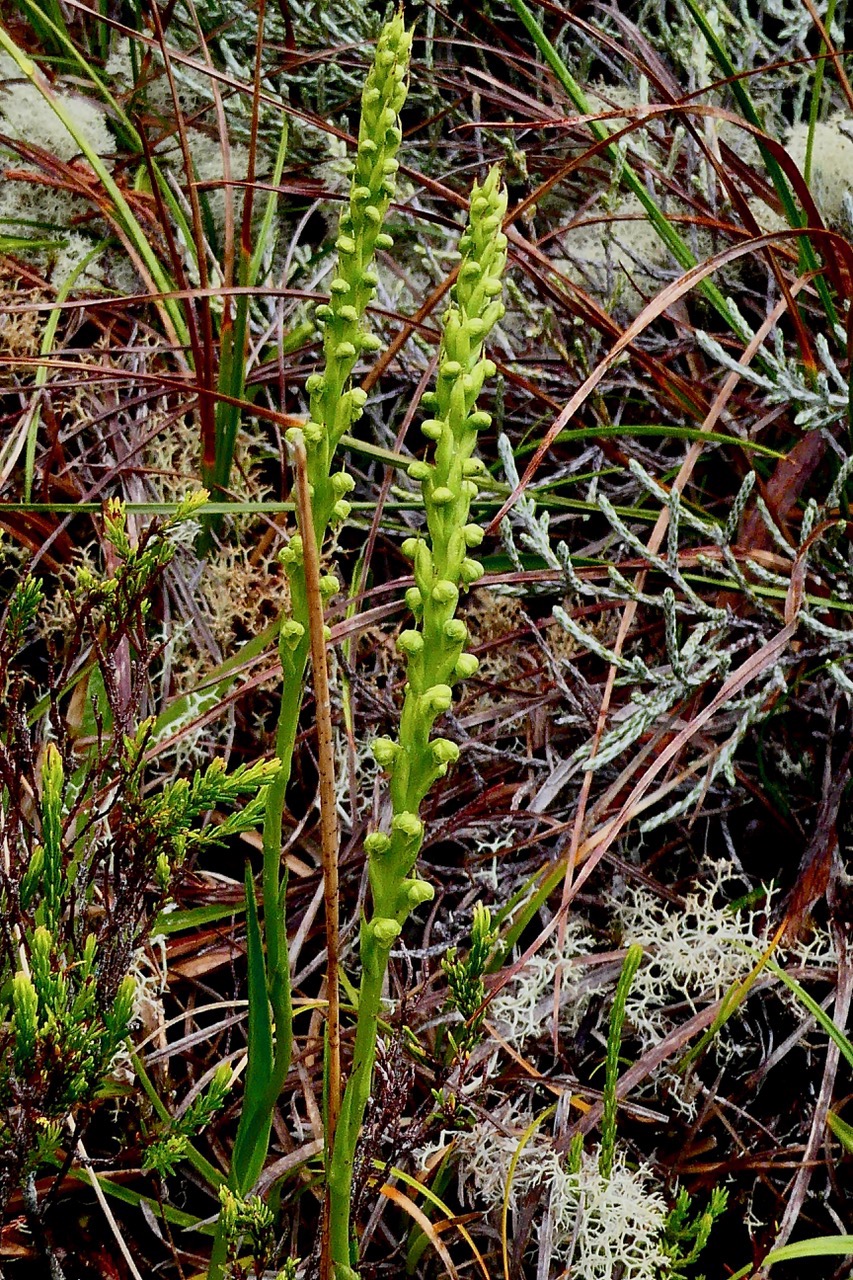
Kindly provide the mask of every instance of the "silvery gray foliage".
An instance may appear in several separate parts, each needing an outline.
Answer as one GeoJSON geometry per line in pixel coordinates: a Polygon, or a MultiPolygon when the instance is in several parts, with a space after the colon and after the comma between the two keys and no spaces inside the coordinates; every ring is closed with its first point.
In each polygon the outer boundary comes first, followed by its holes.
{"type": "MultiPolygon", "coordinates": [[[[605,583],[580,578],[565,542],[552,545],[547,511],[538,511],[534,493],[528,488],[501,526],[501,535],[508,555],[518,569],[522,565],[520,549],[538,555],[551,570],[560,571],[570,593],[588,600],[634,602],[663,613],[665,652],[655,664],[637,652],[617,652],[558,603],[553,610],[555,618],[578,645],[618,671],[616,685],[628,689],[628,701],[614,711],[593,758],[591,739],[576,749],[569,763],[598,771],[612,765],[672,713],[691,692],[725,679],[735,660],[776,631],[798,554],[815,563],[820,552],[820,573],[833,599],[849,599],[852,566],[835,544],[833,515],[853,467],[853,459],[845,458],[824,502],[811,499],[804,506],[799,549],[791,544],[760,495],[754,495],[755,472],[746,473],[726,514],[717,520],[696,513],[677,491],[664,488],[636,458],[629,461],[630,472],[640,487],[669,513],[665,550],[651,555],[645,542],[604,492],[596,492],[595,504],[612,530],[611,558],[620,546],[648,563],[657,576],[668,581],[661,591],[647,584],[641,590],[612,563],[605,583]],[[719,554],[698,553],[699,568],[729,580],[751,602],[751,617],[738,618],[703,598],[681,569],[685,538],[692,537],[719,554]],[[750,500],[761,517],[775,553],[791,567],[781,571],[756,558],[736,554],[736,538],[750,500]]],[[[670,804],[642,821],[641,831],[649,831],[688,812],[718,779],[735,786],[734,761],[747,735],[775,703],[786,686],[785,668],[790,660],[784,656],[742,693],[728,702],[715,718],[717,745],[693,783],[677,793],[670,804]]],[[[853,651],[853,631],[817,616],[820,601],[805,596],[800,613],[801,626],[817,644],[840,656],[831,669],[835,680],[847,692],[853,691],[853,680],[843,671],[843,656],[853,651]]],[[[837,413],[840,375],[824,340],[818,345],[826,373],[810,403],[813,410],[823,387],[822,414],[837,413]]],[[[508,437],[499,436],[498,449],[507,482],[513,489],[520,479],[508,437]]],[[[785,396],[793,391],[795,372],[779,346],[764,366],[787,378],[785,396]]],[[[753,373],[764,391],[778,385],[763,373],[753,373]]],[[[720,348],[723,366],[740,368],[720,348]]],[[[804,399],[813,393],[799,380],[804,399]]]]}
{"type": "MultiPolygon", "coordinates": [[[[849,387],[834,359],[824,334],[815,335],[815,348],[822,365],[814,382],[810,381],[800,363],[790,358],[785,349],[784,336],[778,327],[774,333],[774,343],[772,351],[765,343],[760,347],[752,364],[744,365],[709,334],[697,329],[697,341],[704,351],[723,368],[735,373],[763,393],[763,405],[778,405],[795,406],[793,424],[806,430],[835,427],[847,417],[849,387]]],[[[744,322],[749,340],[754,336],[744,322]]]]}

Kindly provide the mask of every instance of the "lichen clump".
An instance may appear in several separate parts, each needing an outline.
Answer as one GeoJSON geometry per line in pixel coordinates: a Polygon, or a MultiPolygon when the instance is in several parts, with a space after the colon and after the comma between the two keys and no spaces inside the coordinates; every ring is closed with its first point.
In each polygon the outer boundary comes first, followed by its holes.
{"type": "MultiPolygon", "coordinates": [[[[617,1152],[609,1179],[599,1173],[597,1149],[582,1153],[579,1169],[572,1171],[547,1135],[538,1131],[522,1145],[523,1135],[532,1120],[529,1114],[509,1112],[497,1123],[485,1119],[456,1139],[461,1194],[473,1205],[499,1211],[508,1193],[510,1210],[514,1213],[537,1191],[542,1205],[547,1205],[552,1227],[551,1254],[583,1280],[610,1280],[617,1274],[624,1280],[660,1280],[668,1265],[663,1243],[668,1208],[648,1166],[629,1168],[622,1153],[617,1152]]],[[[546,1214],[537,1211],[540,1232],[546,1214]]]]}

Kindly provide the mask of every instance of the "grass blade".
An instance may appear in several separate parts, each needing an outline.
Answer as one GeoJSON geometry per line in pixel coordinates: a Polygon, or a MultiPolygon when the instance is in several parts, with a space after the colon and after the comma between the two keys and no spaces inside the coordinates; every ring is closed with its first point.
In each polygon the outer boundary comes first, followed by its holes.
{"type": "Polygon", "coordinates": [[[248,1062],[245,1077],[244,1101],[232,1158],[231,1186],[242,1195],[257,1181],[265,1160],[272,1119],[271,1111],[266,1104],[267,1084],[273,1072],[273,1046],[272,1027],[267,990],[267,977],[253,880],[247,864],[246,879],[248,991],[249,999],[248,1044],[248,1062]]]}

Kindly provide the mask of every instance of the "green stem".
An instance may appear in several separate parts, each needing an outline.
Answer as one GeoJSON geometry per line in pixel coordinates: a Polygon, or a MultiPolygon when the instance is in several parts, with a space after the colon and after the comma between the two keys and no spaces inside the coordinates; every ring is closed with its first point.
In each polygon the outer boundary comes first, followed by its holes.
{"type": "Polygon", "coordinates": [[[605,1085],[603,1095],[602,1133],[599,1156],[599,1171],[604,1182],[609,1181],[612,1174],[615,1152],[618,1100],[617,1090],[622,1033],[628,994],[644,954],[643,947],[635,943],[628,948],[618,982],[611,1012],[606,1054],[605,1085]]]}
{"type": "Polygon", "coordinates": [[[359,993],[357,1026],[352,1065],[342,1103],[329,1173],[330,1217],[330,1253],[336,1273],[346,1276],[346,1270],[351,1267],[350,1248],[350,1208],[355,1155],[362,1122],[369,1098],[376,1048],[382,992],[390,948],[382,947],[368,923],[362,925],[362,972],[359,993]]]}

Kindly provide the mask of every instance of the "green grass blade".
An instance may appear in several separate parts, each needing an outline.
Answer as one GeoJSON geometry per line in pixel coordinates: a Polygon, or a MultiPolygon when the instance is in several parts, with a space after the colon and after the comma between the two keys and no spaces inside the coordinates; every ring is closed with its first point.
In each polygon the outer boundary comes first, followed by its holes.
{"type": "MultiPolygon", "coordinates": [[[[653,228],[672,253],[679,265],[686,270],[696,266],[698,262],[687,244],[659,207],[641,179],[628,162],[618,152],[614,144],[606,148],[606,153],[627,187],[642,205],[653,228]]],[[[523,0],[508,0],[524,25],[539,51],[579,111],[588,115],[596,114],[580,86],[571,74],[558,52],[545,35],[539,23],[523,0]]],[[[697,286],[735,335],[745,342],[747,337],[738,319],[732,311],[721,292],[711,280],[705,279],[697,286]]],[[[600,142],[608,138],[611,133],[602,121],[590,121],[588,126],[594,138],[600,142]]]]}
{"type": "MultiPolygon", "coordinates": [[[[761,1265],[761,1271],[780,1262],[816,1257],[837,1256],[853,1256],[853,1235],[839,1235],[806,1239],[771,1251],[764,1259],[761,1265]]],[[[750,1264],[731,1276],[729,1280],[742,1280],[754,1272],[755,1268],[750,1264]]]]}
{"type": "Polygon", "coordinates": [[[853,1044],[827,1013],[808,993],[801,985],[774,962],[768,961],[766,967],[790,989],[834,1042],[849,1066],[853,1067],[853,1044]]]}
{"type": "Polygon", "coordinates": [[[289,134],[287,115],[283,115],[281,132],[275,161],[270,181],[271,186],[258,232],[255,246],[250,259],[248,281],[251,286],[256,285],[266,256],[271,247],[275,229],[274,221],[280,195],[276,189],[280,183],[288,148],[289,134]]]}
{"type": "MultiPolygon", "coordinates": [[[[155,1219],[159,1217],[169,1223],[183,1229],[194,1230],[209,1234],[214,1230],[210,1224],[200,1221],[196,1216],[178,1209],[167,1203],[142,1194],[133,1189],[101,1175],[96,1175],[100,1186],[106,1195],[132,1207],[138,1208],[144,1206],[150,1210],[155,1219]]],[[[69,1176],[82,1182],[89,1183],[89,1173],[81,1169],[72,1169],[69,1176]]]]}
{"type": "Polygon", "coordinates": [[[249,1002],[248,1035],[248,1061],[245,1075],[244,1100],[232,1157],[231,1185],[239,1194],[245,1194],[257,1180],[262,1170],[267,1150],[273,1114],[267,1105],[267,1088],[274,1066],[272,1025],[267,989],[267,978],[257,906],[251,869],[247,864],[246,878],[248,990],[249,1002]]]}
{"type": "Polygon", "coordinates": [[[23,52],[4,28],[0,25],[0,45],[16,64],[21,72],[37,90],[73,140],[102,185],[113,205],[115,219],[137,254],[157,292],[165,295],[163,306],[177,341],[185,349],[189,344],[188,333],[179,303],[168,297],[174,286],[151,247],[147,236],[136,218],[109,170],[73,118],[50,88],[34,61],[23,52]]]}
{"type": "MultiPolygon", "coordinates": [[[[822,40],[817,61],[815,67],[810,104],[808,133],[803,172],[804,180],[808,186],[811,182],[813,152],[815,131],[820,109],[820,101],[825,73],[827,49],[826,43],[822,40]]],[[[836,0],[829,0],[824,24],[827,32],[831,31],[835,16],[836,0]]]]}
{"type": "MultiPolygon", "coordinates": [[[[746,88],[718,37],[703,11],[694,0],[684,0],[723,73],[729,79],[729,86],[742,114],[749,124],[763,132],[763,123],[746,88]]],[[[806,219],[798,208],[789,184],[781,167],[769,149],[758,135],[755,139],[766,168],[783,208],[786,219],[793,229],[806,225],[806,219]]],[[[798,237],[798,252],[802,271],[820,271],[820,265],[810,240],[806,237],[798,237]]],[[[829,294],[828,286],[822,276],[817,275],[815,284],[829,319],[833,325],[838,324],[838,316],[829,294]]]]}
{"type": "MultiPolygon", "coordinates": [[[[172,1125],[172,1117],[160,1098],[138,1054],[128,1045],[129,1055],[134,1071],[160,1122],[167,1127],[172,1125]]],[[[226,1182],[224,1175],[211,1164],[192,1144],[187,1144],[185,1157],[188,1162],[212,1189],[216,1190],[226,1182]]]]}
{"type": "Polygon", "coordinates": [[[34,28],[39,24],[43,30],[45,43],[54,43],[85,78],[89,80],[102,100],[107,103],[135,150],[142,150],[136,129],[117,98],[112,93],[107,83],[97,72],[94,66],[77,48],[69,35],[57,0],[37,0],[18,0],[26,11],[34,28]]]}
{"type": "Polygon", "coordinates": [[[622,1034],[628,996],[635,976],[644,957],[644,949],[640,944],[635,943],[628,947],[618,981],[611,1011],[606,1049],[605,1078],[599,1159],[599,1174],[606,1183],[612,1176],[615,1155],[618,1102],[617,1091],[622,1034]]]}
{"type": "Polygon", "coordinates": [[[848,1152],[853,1153],[853,1127],[831,1110],[827,1115],[827,1123],[830,1130],[848,1152]]]}

